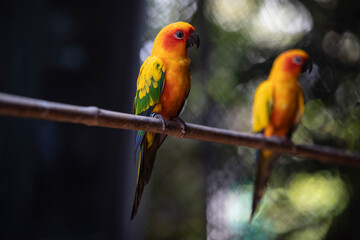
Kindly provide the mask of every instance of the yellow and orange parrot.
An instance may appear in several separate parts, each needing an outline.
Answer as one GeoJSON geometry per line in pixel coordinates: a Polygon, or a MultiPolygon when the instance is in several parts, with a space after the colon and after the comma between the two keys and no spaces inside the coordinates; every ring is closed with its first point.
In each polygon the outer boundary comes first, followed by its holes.
{"type": "MultiPolygon", "coordinates": [[[[256,90],[254,95],[252,117],[253,131],[257,133],[261,133],[266,137],[277,137],[290,142],[291,136],[299,123],[304,112],[304,100],[302,88],[298,83],[298,78],[301,72],[308,70],[311,72],[312,66],[309,56],[305,51],[298,49],[293,49],[281,53],[275,60],[267,80],[261,83],[256,90]]],[[[264,193],[266,186],[271,174],[273,164],[279,156],[278,153],[266,150],[258,150],[256,154],[257,167],[253,198],[252,210],[250,220],[250,222],[264,193]]]]}
{"type": "MultiPolygon", "coordinates": [[[[151,55],[145,60],[140,69],[137,81],[137,88],[134,103],[134,114],[139,115],[155,117],[162,120],[164,131],[167,124],[167,120],[173,119],[181,124],[183,134],[185,134],[185,123],[178,117],[183,107],[190,90],[191,82],[190,74],[189,70],[190,60],[187,53],[187,49],[195,44],[199,48],[200,41],[192,25],[184,22],[177,22],[168,25],[161,30],[155,39],[151,55]]],[[[135,159],[138,159],[138,171],[135,195],[131,217],[132,220],[137,212],[145,185],[149,182],[158,148],[165,139],[167,135],[142,131],[137,131],[135,145],[135,159]]]]}

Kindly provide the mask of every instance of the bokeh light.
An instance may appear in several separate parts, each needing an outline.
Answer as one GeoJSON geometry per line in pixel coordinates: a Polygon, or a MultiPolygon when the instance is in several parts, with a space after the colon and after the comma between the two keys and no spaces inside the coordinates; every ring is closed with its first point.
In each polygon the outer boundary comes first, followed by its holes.
{"type": "Polygon", "coordinates": [[[147,23],[151,28],[156,29],[160,29],[166,25],[170,23],[180,21],[180,20],[185,21],[190,21],[192,16],[197,9],[197,2],[193,0],[174,0],[176,1],[168,0],[147,0],[146,5],[147,23]]]}
{"type": "Polygon", "coordinates": [[[345,32],[342,36],[339,42],[339,56],[342,61],[351,63],[358,62],[360,57],[360,46],[358,38],[352,33],[350,32],[345,32]]]}
{"type": "Polygon", "coordinates": [[[336,215],[342,211],[347,204],[349,196],[348,194],[346,185],[339,176],[333,175],[328,171],[321,171],[314,174],[305,173],[301,173],[293,176],[289,185],[289,198],[299,212],[306,214],[311,214],[317,217],[321,217],[325,215],[336,215]]]}
{"type": "Polygon", "coordinates": [[[242,235],[246,229],[249,219],[251,206],[252,192],[252,188],[250,184],[246,185],[241,185],[236,189],[220,189],[209,198],[207,206],[207,211],[206,215],[208,228],[207,226],[208,232],[207,239],[228,239],[236,235],[242,235]]]}
{"type": "MultiPolygon", "coordinates": [[[[304,90],[306,101],[305,114],[293,137],[293,141],[298,144],[317,144],[335,146],[341,146],[345,149],[355,149],[360,146],[360,137],[355,131],[360,128],[359,86],[360,76],[356,71],[343,77],[330,62],[355,67],[359,60],[357,35],[352,30],[341,31],[328,28],[321,35],[317,31],[319,21],[325,17],[318,12],[331,11],[337,7],[336,1],[312,1],[312,7],[317,7],[317,12],[309,7],[309,2],[293,0],[270,0],[232,1],[208,0],[203,2],[189,1],[161,1],[147,0],[148,16],[153,16],[156,12],[156,22],[147,21],[140,56],[142,62],[150,54],[154,38],[157,32],[170,21],[191,21],[200,35],[202,44],[196,53],[190,49],[192,86],[182,118],[190,122],[202,123],[209,126],[251,132],[251,109],[255,88],[266,79],[274,59],[279,53],[288,48],[299,47],[309,51],[314,63],[313,73],[300,75],[300,83],[304,90]]],[[[205,201],[206,219],[206,239],[324,239],[331,229],[337,216],[342,215],[350,202],[349,184],[343,180],[342,172],[316,165],[316,161],[312,162],[299,157],[282,156],[275,164],[273,173],[261,205],[251,223],[249,221],[251,207],[255,166],[253,149],[220,145],[207,145],[206,143],[190,144],[189,151],[199,150],[198,156],[182,152],[181,157],[176,154],[179,150],[177,143],[169,139],[166,143],[167,152],[162,155],[160,149],[158,159],[165,159],[166,163],[160,163],[163,171],[174,176],[169,183],[162,183],[161,190],[170,189],[166,196],[161,197],[162,193],[153,194],[152,200],[161,202],[165,207],[152,208],[152,212],[157,216],[149,225],[148,230],[149,236],[167,238],[176,232],[172,226],[169,231],[160,230],[170,221],[179,218],[188,223],[183,229],[193,229],[200,225],[198,218],[191,214],[180,215],[179,205],[190,200],[190,196],[182,196],[183,189],[175,186],[185,186],[179,183],[188,181],[182,177],[190,178],[188,172],[201,172],[205,178],[204,198],[191,200],[195,206],[205,201]],[[197,163],[191,171],[184,169],[179,170],[179,166],[187,166],[200,161],[201,167],[197,163]],[[175,159],[182,162],[174,172],[174,163],[168,159],[175,159]],[[169,195],[178,197],[172,199],[168,210],[169,195]],[[170,215],[165,218],[165,212],[170,215]]],[[[200,237],[190,232],[179,231],[184,237],[196,239],[200,237]]],[[[162,181],[155,176],[153,181],[158,184],[162,181]]],[[[196,188],[190,188],[193,196],[196,188]]]]}
{"type": "Polygon", "coordinates": [[[305,7],[300,2],[283,0],[245,1],[228,1],[212,0],[207,2],[207,15],[209,19],[213,21],[221,28],[228,31],[241,33],[243,37],[249,38],[249,44],[254,45],[260,48],[284,48],[290,46],[300,39],[312,29],[313,25],[313,21],[311,15],[305,7]]]}
{"type": "Polygon", "coordinates": [[[324,37],[322,42],[323,50],[330,56],[334,58],[338,58],[345,63],[355,63],[359,61],[360,57],[360,46],[359,39],[352,33],[347,31],[341,35],[332,30],[328,31],[324,37]]]}
{"type": "Polygon", "coordinates": [[[261,46],[272,48],[283,48],[291,45],[300,39],[312,29],[312,17],[306,8],[299,2],[265,0],[260,9],[259,14],[253,23],[253,28],[249,31],[252,41],[258,46],[263,47],[261,46]]]}
{"type": "Polygon", "coordinates": [[[329,171],[320,171],[315,173],[309,173],[303,172],[294,174],[286,186],[279,188],[269,188],[266,193],[261,206],[251,224],[249,223],[252,195],[252,184],[238,184],[236,188],[220,189],[210,196],[207,206],[207,223],[208,239],[218,239],[241,238],[242,235],[247,239],[273,239],[277,236],[288,235],[290,239],[322,239],[330,228],[333,218],[342,212],[347,205],[349,200],[349,193],[346,185],[337,172],[333,173],[329,171]]]}
{"type": "Polygon", "coordinates": [[[215,22],[217,25],[227,31],[234,32],[238,31],[244,27],[249,23],[249,19],[251,18],[251,14],[257,9],[257,4],[255,0],[245,1],[247,0],[239,0],[241,1],[233,0],[226,1],[218,0],[211,0],[206,2],[206,13],[208,16],[208,18],[215,22]]]}

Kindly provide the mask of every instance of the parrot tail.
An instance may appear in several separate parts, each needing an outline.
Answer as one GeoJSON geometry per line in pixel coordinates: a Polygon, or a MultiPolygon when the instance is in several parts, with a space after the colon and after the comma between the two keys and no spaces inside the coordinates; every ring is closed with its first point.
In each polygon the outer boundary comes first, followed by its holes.
{"type": "Polygon", "coordinates": [[[136,216],[138,209],[141,200],[144,187],[149,182],[154,164],[157,152],[158,149],[167,136],[167,135],[163,134],[155,133],[157,134],[147,132],[145,133],[153,135],[153,141],[149,148],[148,143],[145,137],[141,146],[139,157],[138,175],[136,189],[131,216],[131,220],[136,216]]]}
{"type": "Polygon", "coordinates": [[[257,150],[256,156],[257,160],[256,179],[255,178],[254,190],[253,195],[252,210],[249,222],[251,222],[255,212],[256,212],[259,203],[263,196],[266,187],[272,172],[273,164],[279,156],[279,154],[270,151],[262,150],[257,150]]]}

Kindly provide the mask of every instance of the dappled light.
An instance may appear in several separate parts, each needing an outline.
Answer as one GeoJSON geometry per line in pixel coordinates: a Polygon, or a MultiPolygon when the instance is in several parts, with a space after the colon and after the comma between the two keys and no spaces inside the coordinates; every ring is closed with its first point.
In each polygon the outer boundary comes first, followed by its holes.
{"type": "Polygon", "coordinates": [[[345,63],[354,63],[359,62],[360,56],[360,45],[359,40],[357,36],[350,32],[346,32],[341,35],[332,30],[327,32],[322,41],[323,49],[328,55],[334,58],[338,58],[345,63]]]}
{"type": "Polygon", "coordinates": [[[209,198],[207,205],[206,219],[207,221],[207,239],[228,239],[236,235],[241,234],[245,231],[247,226],[250,213],[251,205],[252,187],[249,185],[241,185],[234,189],[220,189],[209,198]]]}
{"type": "Polygon", "coordinates": [[[288,187],[289,189],[289,196],[290,200],[299,212],[320,218],[330,214],[336,215],[342,211],[347,204],[349,195],[348,194],[346,185],[339,176],[333,176],[329,171],[324,171],[313,174],[302,173],[293,176],[288,187]]]}
{"type": "MultiPolygon", "coordinates": [[[[0,165],[0,239],[180,239],[310,240],[360,239],[358,220],[360,213],[360,172],[358,159],[360,144],[360,1],[342,0],[150,0],[86,2],[53,0],[45,1],[16,0],[0,4],[1,22],[0,58],[1,94],[9,115],[0,117],[0,165]],[[146,185],[136,217],[130,220],[138,170],[134,154],[134,129],[165,133],[157,120],[132,115],[140,66],[151,54],[155,37],[164,26],[177,21],[190,22],[200,39],[200,46],[187,49],[190,64],[191,88],[185,101],[177,102],[175,113],[184,105],[180,117],[187,125],[188,133],[180,137],[179,123],[170,120],[165,131],[169,134],[158,151],[150,181],[146,185]],[[293,144],[275,138],[265,141],[261,134],[252,132],[252,111],[255,90],[268,76],[275,58],[288,49],[301,49],[308,53],[312,61],[312,70],[300,74],[298,81],[304,92],[305,108],[301,121],[290,128],[293,144]],[[275,149],[282,153],[272,166],[272,173],[256,212],[250,222],[254,189],[257,147],[275,149]],[[7,99],[22,103],[15,108],[7,99]],[[10,116],[36,118],[29,120],[10,116]],[[65,106],[59,107],[58,103],[70,104],[65,106]],[[32,101],[28,98],[47,100],[32,101]]],[[[173,58],[155,74],[166,83],[169,74],[179,83],[189,71],[167,70],[168,64],[187,66],[189,60],[173,58]]],[[[155,80],[147,75],[142,92],[150,92],[148,84],[155,80]]],[[[153,98],[172,98],[174,94],[164,95],[159,88],[153,98]]],[[[295,82],[278,85],[299,90],[295,82]]],[[[291,67],[305,62],[291,57],[291,67]]],[[[272,110],[270,101],[266,101],[265,114],[272,110]]],[[[299,108],[299,101],[291,101],[290,105],[299,108]]],[[[161,61],[153,57],[155,65],[160,67],[161,61]]],[[[150,97],[144,103],[157,101],[150,97]]],[[[162,51],[164,58],[172,54],[162,51]]],[[[186,40],[181,37],[174,37],[180,41],[186,40]]]]}
{"type": "Polygon", "coordinates": [[[207,2],[207,11],[209,20],[213,21],[221,28],[227,31],[239,33],[239,36],[247,38],[249,42],[248,44],[253,45],[259,48],[282,48],[290,46],[300,39],[311,30],[313,25],[312,18],[309,12],[300,2],[294,1],[274,1],[270,0],[258,1],[229,1],[211,0],[207,2]]]}
{"type": "MultiPolygon", "coordinates": [[[[191,1],[181,2],[158,2],[149,0],[147,13],[151,15],[156,11],[159,18],[156,22],[148,21],[140,54],[142,62],[150,54],[154,33],[170,19],[192,21],[203,43],[197,52],[190,49],[192,82],[192,86],[183,116],[186,120],[213,126],[247,132],[251,132],[251,120],[252,103],[255,89],[267,77],[273,60],[282,51],[289,48],[298,47],[308,51],[313,60],[313,72],[300,75],[299,81],[304,90],[306,103],[304,116],[293,137],[293,141],[298,144],[320,144],[334,146],[355,151],[360,147],[360,138],[358,134],[360,128],[359,85],[360,77],[357,66],[360,56],[358,35],[352,30],[341,31],[326,27],[322,34],[316,27],[318,23],[325,24],[321,12],[332,11],[337,8],[337,1],[304,1],[288,0],[232,1],[206,0],[200,5],[191,1]],[[205,22],[198,21],[203,17],[205,22]],[[347,70],[347,65],[353,68],[347,70]]],[[[251,208],[255,165],[253,150],[240,147],[204,145],[198,144],[200,155],[192,156],[186,154],[186,160],[181,156],[165,150],[159,153],[159,161],[204,161],[195,171],[205,175],[196,176],[207,180],[202,194],[195,194],[192,201],[197,204],[203,200],[206,204],[206,239],[324,239],[334,225],[334,219],[343,214],[352,198],[350,191],[352,183],[344,180],[346,173],[314,164],[302,158],[282,156],[275,165],[273,174],[261,205],[250,224],[249,220],[251,208]]],[[[150,236],[160,236],[161,228],[153,224],[148,229],[150,236]]],[[[166,144],[166,149],[176,149],[179,142],[170,140],[166,144]]],[[[183,214],[184,221],[199,221],[198,217],[183,214]]],[[[152,200],[158,199],[162,188],[155,188],[152,200]]],[[[155,214],[164,214],[169,211],[156,208],[155,214]]],[[[185,168],[177,169],[174,175],[189,170],[185,168]]],[[[180,204],[183,200],[179,200],[172,199],[180,204]]],[[[154,175],[155,181],[159,181],[158,177],[154,175]]],[[[188,238],[193,235],[189,232],[188,238]]]]}
{"type": "Polygon", "coordinates": [[[146,21],[150,28],[155,29],[160,29],[166,25],[172,22],[181,21],[179,20],[186,21],[190,21],[192,16],[197,9],[197,2],[194,0],[174,0],[176,1],[168,0],[147,0],[146,2],[147,6],[146,11],[147,16],[146,21]]]}
{"type": "Polygon", "coordinates": [[[289,239],[322,239],[325,235],[330,227],[334,217],[341,213],[347,205],[350,197],[346,185],[337,172],[333,173],[329,171],[320,171],[315,173],[298,173],[291,176],[288,184],[281,188],[272,188],[268,190],[263,202],[263,206],[259,210],[254,220],[250,225],[249,220],[253,188],[251,184],[239,184],[234,188],[220,189],[210,196],[207,206],[207,226],[208,239],[227,239],[235,237],[245,236],[250,239],[271,239],[275,236],[289,236],[289,239]]]}
{"type": "Polygon", "coordinates": [[[238,31],[245,27],[249,22],[250,17],[251,19],[251,15],[257,9],[258,5],[255,0],[246,1],[246,0],[235,1],[237,0],[224,1],[218,0],[211,0],[206,2],[206,13],[209,19],[214,22],[220,27],[227,31],[234,32],[238,31]]]}

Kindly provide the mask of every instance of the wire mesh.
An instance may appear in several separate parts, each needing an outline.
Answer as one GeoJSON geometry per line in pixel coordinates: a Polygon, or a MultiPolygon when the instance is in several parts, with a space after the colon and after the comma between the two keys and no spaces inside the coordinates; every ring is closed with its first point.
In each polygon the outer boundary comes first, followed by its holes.
{"type": "MultiPolygon", "coordinates": [[[[357,133],[359,128],[359,66],[360,52],[358,36],[359,32],[330,27],[333,19],[322,19],[327,14],[331,14],[341,7],[334,1],[307,1],[277,0],[227,1],[215,0],[193,1],[157,1],[147,0],[144,42],[140,55],[142,62],[150,53],[153,39],[158,31],[170,22],[182,20],[192,23],[200,34],[202,44],[199,51],[189,50],[191,59],[192,88],[182,118],[186,121],[247,132],[251,132],[251,109],[254,90],[266,78],[275,57],[281,52],[290,48],[302,48],[309,52],[314,62],[313,72],[309,75],[302,75],[299,80],[306,96],[306,110],[301,123],[293,137],[294,143],[313,143],[340,147],[350,150],[359,149],[360,139],[357,133]]],[[[296,157],[281,156],[275,165],[271,179],[260,208],[253,221],[249,223],[255,167],[254,150],[245,148],[168,139],[159,152],[149,197],[145,207],[150,219],[147,228],[148,238],[159,239],[177,238],[186,239],[250,239],[330,239],[344,228],[336,224],[337,219],[342,219],[354,198],[352,189],[357,178],[351,170],[332,166],[326,166],[310,160],[296,157]]]]}

